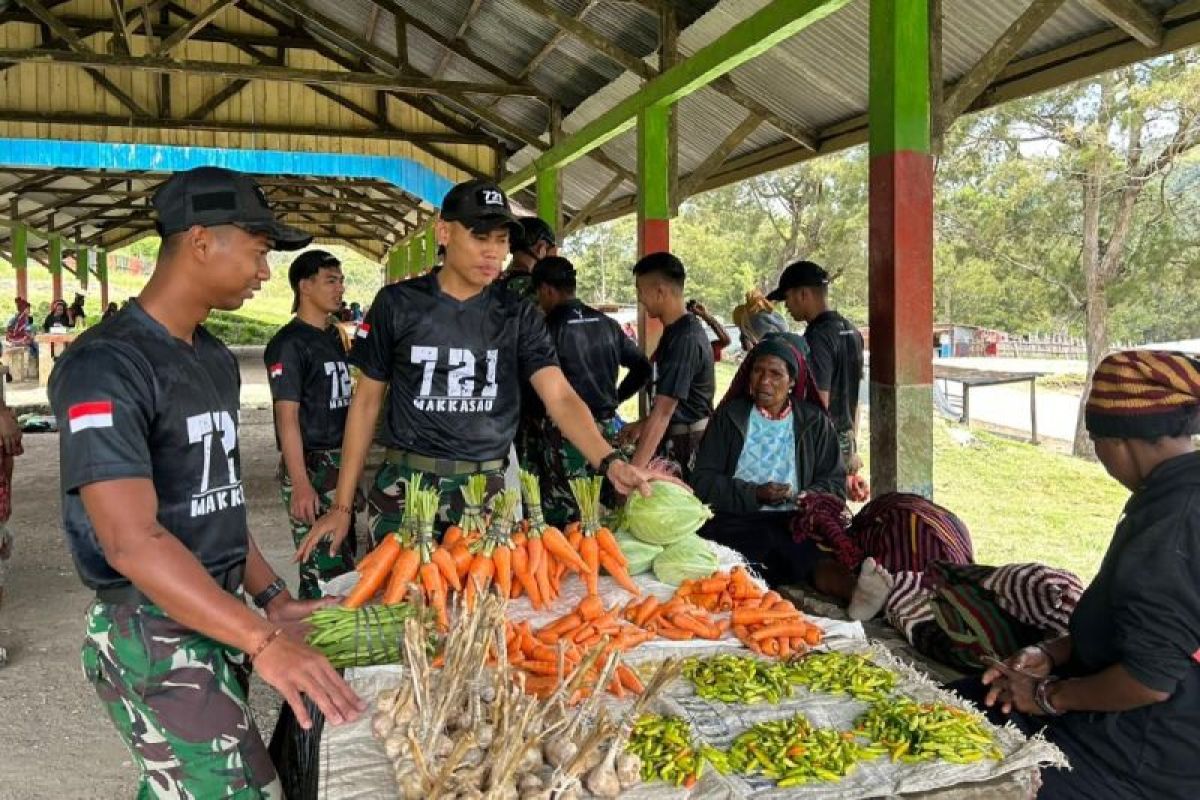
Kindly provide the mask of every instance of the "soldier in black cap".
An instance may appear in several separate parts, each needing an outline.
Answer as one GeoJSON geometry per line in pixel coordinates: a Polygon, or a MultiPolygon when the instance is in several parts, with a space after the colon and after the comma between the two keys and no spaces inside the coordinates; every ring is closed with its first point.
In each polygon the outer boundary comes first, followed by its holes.
{"type": "MultiPolygon", "coordinates": [[[[294,295],[293,311],[296,316],[275,334],[263,352],[273,401],[277,445],[282,455],[278,475],[295,545],[301,544],[314,520],[329,508],[337,482],[341,444],[351,398],[351,377],[339,327],[333,321],[345,292],[344,278],[338,258],[323,250],[308,250],[293,261],[288,276],[294,295]]],[[[322,597],[321,583],[354,569],[354,540],[351,536],[337,553],[320,548],[300,566],[299,595],[303,598],[322,597]]]]}
{"type": "Polygon", "coordinates": [[[531,297],[533,292],[530,282],[531,273],[535,263],[548,256],[557,255],[557,245],[555,235],[548,223],[538,217],[522,217],[517,220],[519,228],[515,230],[510,241],[510,249],[512,256],[508,270],[500,277],[500,283],[518,296],[531,297]]]}
{"type": "MultiPolygon", "coordinates": [[[[546,317],[546,323],[563,372],[568,382],[586,404],[597,427],[610,444],[616,444],[618,429],[617,407],[642,389],[651,377],[651,363],[615,320],[576,298],[576,271],[570,260],[557,256],[550,256],[539,261],[533,268],[531,284],[536,301],[546,317]],[[629,371],[619,385],[617,379],[621,366],[629,371]]],[[[575,509],[568,480],[592,474],[587,461],[576,447],[565,440],[560,430],[546,415],[542,405],[535,396],[528,412],[533,422],[533,445],[530,449],[534,470],[541,478],[543,507],[547,521],[562,528],[575,509]]]]}
{"type": "Polygon", "coordinates": [[[387,453],[367,500],[370,525],[375,542],[400,527],[404,509],[403,480],[419,473],[441,490],[443,500],[456,508],[443,507],[439,516],[443,524],[456,520],[461,511],[461,487],[472,474],[487,474],[493,489],[502,485],[503,472],[517,426],[521,383],[529,383],[566,439],[577,447],[597,473],[606,476],[619,492],[648,491],[651,474],[624,461],[593,425],[588,408],[563,376],[542,316],[532,304],[495,284],[514,229],[519,226],[500,187],[483,179],[456,185],[445,197],[435,231],[446,252],[441,271],[384,287],[377,295],[355,338],[350,360],[361,372],[349,414],[336,500],[314,526],[295,556],[302,561],[325,536],[337,549],[349,531],[351,506],[385,394],[388,398],[384,435],[387,453]]]}
{"type": "Polygon", "coordinates": [[[793,318],[807,323],[804,336],[809,348],[809,363],[820,396],[833,419],[848,474],[855,475],[863,465],[857,453],[858,411],[860,388],[864,364],[864,341],[861,333],[850,321],[828,306],[829,274],[821,267],[812,261],[799,261],[787,266],[780,277],[778,286],[766,298],[773,302],[784,301],[793,318]]]}
{"type": "Polygon", "coordinates": [[[282,796],[272,764],[247,704],[248,663],[289,702],[303,728],[312,724],[301,695],[314,702],[333,725],[356,718],[365,706],[320,653],[306,645],[296,627],[321,601],[295,601],[257,548],[248,528],[239,448],[239,372],[232,353],[201,325],[212,309],[236,310],[271,276],[266,257],[271,249],[293,250],[307,245],[310,235],[277,222],[260,187],[249,176],[219,168],[200,168],[172,176],[153,196],[161,245],[155,270],[138,298],[116,317],[84,333],[56,364],[48,391],[60,431],[60,468],[64,527],[77,571],[96,597],[88,612],[82,665],[142,772],[139,796],[282,796]],[[248,593],[266,616],[246,607],[248,593]]]}

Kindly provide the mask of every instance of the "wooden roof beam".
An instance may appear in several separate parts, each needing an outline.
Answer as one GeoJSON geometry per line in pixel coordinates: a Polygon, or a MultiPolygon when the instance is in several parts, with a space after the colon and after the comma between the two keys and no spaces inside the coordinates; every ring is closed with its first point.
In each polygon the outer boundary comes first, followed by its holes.
{"type": "Polygon", "coordinates": [[[689,196],[725,163],[734,150],[752,134],[763,123],[763,117],[751,111],[744,119],[698,167],[685,179],[681,181],[681,198],[689,196]]]}
{"type": "Polygon", "coordinates": [[[598,194],[594,195],[569,221],[565,226],[561,236],[563,240],[586,224],[588,219],[616,190],[626,180],[620,175],[615,175],[598,194]]]}
{"type": "Polygon", "coordinates": [[[226,8],[236,4],[239,0],[216,0],[198,14],[194,16],[184,25],[166,36],[149,55],[156,56],[165,56],[188,40],[205,27],[213,22],[217,15],[226,8]]]}
{"type": "MultiPolygon", "coordinates": [[[[461,43],[466,33],[482,5],[482,0],[472,0],[463,19],[451,40],[456,43],[461,43]]],[[[444,48],[432,73],[432,77],[438,78],[448,65],[451,57],[455,54],[449,48],[444,48]]]]}
{"type": "Polygon", "coordinates": [[[113,52],[126,55],[132,55],[132,37],[128,20],[123,5],[123,0],[109,0],[110,9],[112,13],[113,45],[113,52]]]}
{"type": "Polygon", "coordinates": [[[1083,0],[1084,5],[1098,15],[1112,22],[1147,47],[1159,47],[1162,43],[1165,32],[1162,21],[1138,0],[1083,0]]]}
{"type": "Polygon", "coordinates": [[[69,26],[53,14],[38,0],[17,0],[22,5],[53,33],[73,50],[83,53],[93,52],[69,26]]]}
{"type": "Polygon", "coordinates": [[[944,130],[968,108],[1012,60],[1035,33],[1060,9],[1066,0],[1033,0],[1029,7],[1019,16],[993,44],[974,67],[960,79],[943,99],[941,118],[934,127],[940,131],[944,130]]]}

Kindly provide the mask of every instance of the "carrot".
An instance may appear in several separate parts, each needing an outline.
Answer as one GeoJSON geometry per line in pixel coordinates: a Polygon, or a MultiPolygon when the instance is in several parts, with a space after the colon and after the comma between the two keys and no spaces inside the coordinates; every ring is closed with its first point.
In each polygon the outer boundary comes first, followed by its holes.
{"type": "Polygon", "coordinates": [[[495,563],[491,557],[479,553],[474,556],[466,578],[465,595],[468,606],[473,607],[475,598],[478,593],[487,591],[491,584],[495,573],[495,563]]]}
{"type": "Polygon", "coordinates": [[[531,604],[535,609],[541,609],[546,605],[542,598],[535,574],[529,569],[527,547],[517,546],[513,551],[512,565],[513,573],[517,577],[517,582],[514,586],[514,593],[519,587],[529,596],[531,604]]]}
{"type": "Polygon", "coordinates": [[[601,526],[594,534],[602,551],[607,553],[623,567],[628,566],[628,559],[621,551],[618,543],[612,533],[607,527],[601,526]]]}
{"type": "Polygon", "coordinates": [[[690,640],[695,638],[694,632],[667,625],[662,625],[658,631],[659,635],[666,639],[675,640],[690,640]]]}
{"type": "Polygon", "coordinates": [[[670,621],[678,628],[694,633],[697,637],[705,639],[714,640],[720,638],[719,630],[715,626],[693,617],[683,614],[678,614],[670,621]]]}
{"type": "Polygon", "coordinates": [[[603,550],[603,546],[599,544],[599,538],[595,537],[598,544],[598,556],[600,564],[619,585],[631,594],[640,595],[642,591],[633,580],[624,566],[612,558],[611,554],[603,550]]]}
{"type": "Polygon", "coordinates": [[[556,676],[559,674],[557,660],[543,660],[541,661],[525,661],[522,665],[522,669],[534,675],[551,676],[556,676]]]}
{"type": "Polygon", "coordinates": [[[599,597],[594,595],[589,595],[580,601],[576,609],[581,618],[586,621],[592,621],[602,616],[605,612],[603,604],[599,597]]]}
{"type": "Polygon", "coordinates": [[[544,556],[544,544],[542,540],[541,534],[534,536],[527,537],[527,547],[529,567],[532,572],[536,573],[541,569],[544,556]]]}
{"type": "Polygon", "coordinates": [[[512,549],[505,545],[499,545],[492,551],[492,557],[495,567],[494,581],[500,591],[501,597],[506,599],[510,597],[512,590],[512,549]]]}
{"type": "Polygon", "coordinates": [[[737,608],[732,611],[731,618],[734,623],[750,625],[759,624],[764,622],[794,619],[802,620],[801,612],[794,609],[790,611],[782,609],[759,609],[737,608]]]}
{"type": "Polygon", "coordinates": [[[810,624],[805,632],[803,636],[805,643],[810,646],[815,646],[821,643],[823,636],[823,632],[818,626],[810,624]]]}
{"type": "Polygon", "coordinates": [[[434,549],[431,558],[441,572],[447,586],[457,592],[461,592],[462,586],[455,561],[449,550],[444,545],[434,549]]]}
{"type": "Polygon", "coordinates": [[[557,559],[559,563],[581,574],[585,572],[587,567],[577,551],[557,528],[547,527],[543,533],[542,540],[546,551],[557,559]]]}
{"type": "Polygon", "coordinates": [[[454,562],[457,574],[461,585],[466,576],[473,558],[469,545],[461,539],[452,545],[449,551],[454,562]]]}
{"type": "Polygon", "coordinates": [[[782,637],[804,636],[809,626],[805,623],[800,621],[788,621],[768,624],[761,627],[751,633],[751,638],[756,641],[760,641],[782,637]]]}
{"type": "Polygon", "coordinates": [[[658,599],[651,594],[643,603],[634,620],[634,623],[639,626],[643,626],[653,615],[660,605],[658,599]]]}
{"type": "MultiPolygon", "coordinates": [[[[359,580],[341,604],[346,608],[357,608],[362,606],[374,596],[385,584],[392,570],[395,560],[395,553],[393,553],[389,561],[377,560],[371,569],[361,575],[359,580]]],[[[400,545],[396,544],[397,551],[400,545]]]]}
{"type": "Polygon", "coordinates": [[[710,577],[699,582],[695,591],[701,594],[718,594],[726,590],[729,582],[728,578],[722,577],[710,577]]]}
{"type": "Polygon", "coordinates": [[[442,545],[448,548],[452,546],[464,537],[463,529],[457,525],[452,525],[446,530],[442,540],[442,545]]]}
{"type": "Polygon", "coordinates": [[[764,641],[762,645],[762,652],[766,655],[776,657],[780,655],[781,648],[779,640],[771,638],[764,641]]]}
{"type": "Polygon", "coordinates": [[[587,567],[584,578],[588,594],[598,595],[599,555],[599,545],[593,537],[588,536],[581,539],[579,552],[587,567]]]}
{"type": "Polygon", "coordinates": [[[446,603],[446,589],[443,577],[439,567],[436,563],[430,561],[420,565],[419,572],[422,586],[431,605],[435,611],[439,628],[445,631],[448,627],[448,621],[446,603]]]}
{"type": "Polygon", "coordinates": [[[540,630],[543,632],[552,632],[557,634],[561,634],[567,631],[578,627],[583,624],[582,618],[578,613],[573,611],[549,624],[545,626],[540,630]]]}
{"type": "Polygon", "coordinates": [[[420,555],[416,550],[409,548],[403,548],[398,556],[392,569],[388,583],[383,596],[383,603],[388,605],[398,603],[404,600],[409,585],[417,575],[420,564],[420,555]]]}

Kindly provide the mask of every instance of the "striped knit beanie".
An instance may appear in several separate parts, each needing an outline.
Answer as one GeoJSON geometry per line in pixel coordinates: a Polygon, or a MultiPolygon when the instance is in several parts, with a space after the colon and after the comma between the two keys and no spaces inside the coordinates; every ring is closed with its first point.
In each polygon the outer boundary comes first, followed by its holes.
{"type": "Polygon", "coordinates": [[[1095,437],[1155,439],[1166,436],[1181,436],[1200,432],[1200,361],[1181,353],[1134,350],[1111,354],[1104,358],[1094,373],[1085,411],[1086,428],[1095,437]]]}

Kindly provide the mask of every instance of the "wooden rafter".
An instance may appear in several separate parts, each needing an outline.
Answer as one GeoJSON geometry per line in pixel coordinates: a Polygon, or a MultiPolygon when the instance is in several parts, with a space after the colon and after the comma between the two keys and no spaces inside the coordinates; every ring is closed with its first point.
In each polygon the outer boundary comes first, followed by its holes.
{"type": "Polygon", "coordinates": [[[969,107],[1039,29],[1059,10],[1066,0],[1034,0],[1030,5],[1006,30],[993,44],[972,69],[963,76],[943,99],[942,120],[938,128],[944,130],[969,107]]]}
{"type": "Polygon", "coordinates": [[[238,2],[238,0],[216,0],[185,24],[165,38],[151,54],[155,56],[167,55],[173,50],[187,41],[202,29],[214,21],[217,15],[226,8],[238,2]]]}
{"type": "Polygon", "coordinates": [[[685,180],[681,181],[681,195],[689,196],[726,162],[727,158],[763,123],[763,117],[750,111],[743,120],[721,143],[685,180]]]}
{"type": "Polygon", "coordinates": [[[131,37],[123,3],[123,0],[108,0],[112,12],[113,42],[113,52],[128,55],[132,54],[131,37]]]}
{"type": "MultiPolygon", "coordinates": [[[[455,43],[461,42],[482,5],[482,0],[473,0],[452,39],[455,43]]],[[[444,48],[432,73],[432,77],[437,78],[444,72],[454,54],[449,48],[444,48]]]]}
{"type": "Polygon", "coordinates": [[[53,14],[38,0],[18,0],[27,9],[58,38],[65,42],[72,50],[82,53],[88,53],[93,52],[69,26],[53,14]]]}
{"type": "Polygon", "coordinates": [[[587,223],[588,218],[616,191],[625,180],[619,173],[613,177],[598,194],[594,195],[583,208],[576,213],[565,226],[562,236],[564,238],[574,232],[587,223]]]}
{"type": "Polygon", "coordinates": [[[1083,4],[1100,16],[1109,20],[1147,47],[1157,47],[1161,45],[1165,33],[1162,20],[1137,0],[1083,0],[1083,4]]]}
{"type": "Polygon", "coordinates": [[[219,107],[233,98],[249,85],[251,81],[245,78],[240,78],[231,81],[200,103],[195,109],[184,116],[184,120],[195,121],[200,121],[205,119],[219,107]]]}

